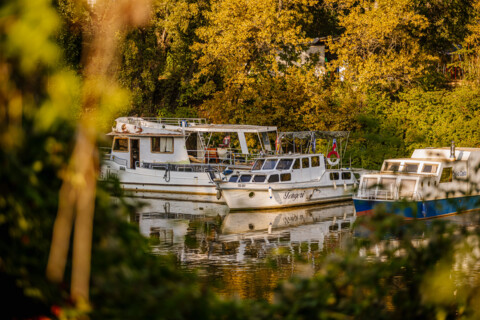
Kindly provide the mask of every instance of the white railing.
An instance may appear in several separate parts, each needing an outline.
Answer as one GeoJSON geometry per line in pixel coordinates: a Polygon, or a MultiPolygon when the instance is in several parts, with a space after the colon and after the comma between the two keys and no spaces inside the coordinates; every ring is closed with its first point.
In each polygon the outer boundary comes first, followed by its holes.
{"type": "Polygon", "coordinates": [[[116,163],[120,165],[127,166],[128,161],[126,159],[120,158],[114,155],[112,155],[110,159],[116,163]]]}
{"type": "Polygon", "coordinates": [[[133,124],[136,125],[141,121],[145,121],[162,124],[181,126],[182,121],[186,121],[188,125],[193,124],[197,125],[200,124],[207,124],[207,120],[204,118],[169,118],[147,117],[141,117],[139,118],[127,117],[128,120],[127,120],[129,124],[133,124]]]}
{"type": "Polygon", "coordinates": [[[238,150],[230,148],[208,148],[205,150],[187,150],[188,155],[194,158],[190,160],[194,163],[195,159],[202,163],[216,163],[232,165],[245,165],[250,166],[254,160],[261,157],[266,155],[262,153],[247,154],[243,154],[238,150]],[[222,153],[223,150],[226,153],[222,153]]]}
{"type": "Polygon", "coordinates": [[[375,190],[367,190],[359,190],[356,197],[361,199],[374,200],[393,200],[404,199],[418,201],[423,199],[421,192],[416,191],[414,192],[403,193],[399,194],[398,190],[391,191],[379,189],[375,190]]]}

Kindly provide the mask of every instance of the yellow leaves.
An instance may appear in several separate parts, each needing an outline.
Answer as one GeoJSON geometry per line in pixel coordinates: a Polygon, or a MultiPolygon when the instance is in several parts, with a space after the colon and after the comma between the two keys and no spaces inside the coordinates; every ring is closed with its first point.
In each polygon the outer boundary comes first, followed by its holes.
{"type": "MultiPolygon", "coordinates": [[[[435,61],[421,49],[420,38],[428,24],[427,18],[415,12],[410,1],[406,0],[392,1],[394,0],[362,1],[358,2],[346,0],[340,2],[340,8],[346,11],[339,11],[339,22],[345,29],[345,33],[338,39],[330,39],[329,44],[331,50],[338,55],[338,59],[334,64],[335,68],[343,67],[345,80],[354,82],[361,88],[367,85],[378,85],[395,88],[402,84],[411,82],[414,78],[422,74],[424,68],[435,61]]],[[[328,5],[333,5],[335,1],[327,0],[328,5]]]]}
{"type": "Polygon", "coordinates": [[[44,64],[51,65],[58,61],[60,53],[56,45],[51,41],[50,36],[59,26],[59,19],[54,9],[49,6],[50,1],[46,0],[20,0],[16,3],[11,3],[1,9],[0,16],[0,27],[5,29],[5,33],[7,36],[6,54],[9,56],[17,56],[21,57],[20,65],[23,72],[27,73],[32,71],[40,64],[44,64]]]}
{"type": "Polygon", "coordinates": [[[80,78],[72,71],[64,70],[56,73],[49,77],[47,87],[47,91],[49,95],[49,100],[46,100],[35,115],[35,125],[37,130],[46,130],[52,126],[57,121],[74,121],[79,118],[81,110],[80,101],[81,103],[80,90],[80,78]]]}

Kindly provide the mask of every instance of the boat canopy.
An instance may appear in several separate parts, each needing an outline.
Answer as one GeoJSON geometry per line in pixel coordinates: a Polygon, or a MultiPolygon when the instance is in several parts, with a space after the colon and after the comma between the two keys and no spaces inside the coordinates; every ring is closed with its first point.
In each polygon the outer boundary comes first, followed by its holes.
{"type": "Polygon", "coordinates": [[[319,139],[338,138],[348,138],[350,132],[348,131],[300,131],[296,132],[283,132],[279,133],[280,137],[294,138],[301,139],[315,138],[319,139]]]}

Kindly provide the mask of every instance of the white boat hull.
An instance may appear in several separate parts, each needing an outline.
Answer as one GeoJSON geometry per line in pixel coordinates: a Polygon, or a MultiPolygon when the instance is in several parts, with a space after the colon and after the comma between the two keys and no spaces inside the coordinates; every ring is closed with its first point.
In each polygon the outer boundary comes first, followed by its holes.
{"type": "Polygon", "coordinates": [[[121,187],[127,192],[129,196],[137,197],[161,199],[182,200],[221,203],[225,203],[224,198],[217,199],[217,193],[216,186],[211,180],[208,172],[196,172],[170,171],[166,173],[165,170],[158,170],[142,168],[131,169],[125,168],[121,171],[119,166],[115,163],[107,160],[101,171],[101,178],[105,178],[109,176],[115,176],[119,179],[121,187]]]}
{"type": "Polygon", "coordinates": [[[245,209],[267,209],[291,207],[298,206],[348,200],[352,198],[353,191],[352,190],[353,185],[345,185],[337,186],[333,185],[317,186],[311,186],[298,184],[287,185],[283,184],[281,189],[269,186],[242,188],[222,188],[222,195],[230,209],[234,210],[245,209]]]}

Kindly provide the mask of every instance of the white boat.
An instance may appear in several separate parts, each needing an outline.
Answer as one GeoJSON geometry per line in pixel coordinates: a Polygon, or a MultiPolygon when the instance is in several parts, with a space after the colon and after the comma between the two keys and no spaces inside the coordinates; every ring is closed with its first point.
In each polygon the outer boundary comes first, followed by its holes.
{"type": "Polygon", "coordinates": [[[373,214],[375,209],[381,208],[386,212],[403,216],[408,219],[416,218],[421,219],[452,215],[456,213],[480,209],[480,192],[479,188],[480,182],[480,148],[455,148],[453,142],[451,148],[434,148],[418,149],[414,151],[411,158],[385,160],[380,173],[374,174],[367,174],[362,176],[358,192],[353,198],[357,215],[366,215],[373,214]]]}
{"type": "Polygon", "coordinates": [[[123,117],[117,119],[114,127],[109,135],[114,136],[111,151],[102,165],[101,178],[105,178],[111,175],[117,176],[124,190],[131,192],[131,196],[167,199],[174,199],[194,201],[207,201],[224,203],[223,199],[217,199],[217,192],[213,177],[219,177],[227,169],[241,170],[249,168],[255,156],[248,148],[246,134],[252,135],[258,139],[259,152],[264,154],[273,152],[270,141],[272,135],[275,139],[277,132],[277,128],[273,126],[229,125],[207,124],[204,119],[151,118],[123,117]],[[223,141],[217,145],[213,145],[214,134],[223,135],[223,141]],[[238,148],[233,148],[231,138],[237,138],[238,148]]]}
{"type": "Polygon", "coordinates": [[[338,168],[327,168],[327,161],[323,154],[284,154],[257,159],[251,170],[232,174],[228,180],[215,180],[222,195],[230,209],[256,209],[279,208],[347,200],[352,199],[353,189],[358,181],[357,174],[350,169],[338,168]]]}

